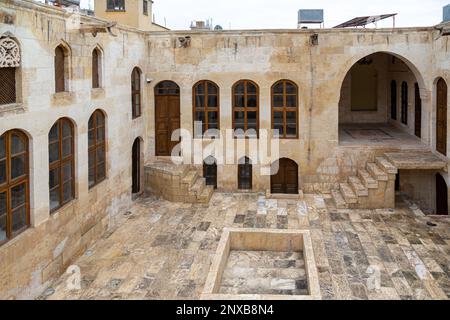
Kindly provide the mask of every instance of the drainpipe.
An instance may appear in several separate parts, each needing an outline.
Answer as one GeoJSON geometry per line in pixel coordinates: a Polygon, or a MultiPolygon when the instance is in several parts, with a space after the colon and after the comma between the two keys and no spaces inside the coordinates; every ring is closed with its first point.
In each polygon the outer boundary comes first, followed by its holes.
{"type": "Polygon", "coordinates": [[[313,47],[318,46],[319,42],[319,34],[314,34],[310,36],[309,56],[310,58],[310,99],[309,108],[308,113],[309,111],[309,116],[308,123],[309,121],[308,130],[308,161],[310,161],[312,152],[311,148],[312,128],[312,115],[314,103],[314,98],[315,76],[315,72],[313,58],[313,47]]]}

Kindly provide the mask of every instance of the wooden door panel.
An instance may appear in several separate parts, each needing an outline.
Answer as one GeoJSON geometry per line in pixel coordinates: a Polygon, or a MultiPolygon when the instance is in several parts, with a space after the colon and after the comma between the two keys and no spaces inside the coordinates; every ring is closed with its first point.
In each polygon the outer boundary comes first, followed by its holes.
{"type": "Polygon", "coordinates": [[[281,159],[279,162],[279,170],[277,174],[271,177],[271,192],[275,194],[298,194],[298,168],[296,163],[291,160],[287,159],[281,159]]]}
{"type": "Polygon", "coordinates": [[[415,135],[420,138],[421,138],[422,114],[422,103],[419,88],[417,83],[415,86],[415,135]]]}
{"type": "Polygon", "coordinates": [[[296,164],[291,162],[287,162],[289,163],[286,163],[286,170],[285,168],[286,176],[286,193],[289,194],[297,194],[298,192],[298,172],[296,164]]]}
{"type": "Polygon", "coordinates": [[[444,80],[440,79],[437,84],[437,99],[436,132],[436,147],[437,151],[445,155],[446,155],[447,151],[447,86],[444,80]]]}
{"type": "Polygon", "coordinates": [[[171,141],[172,132],[180,128],[180,101],[179,96],[173,95],[157,95],[155,98],[155,119],[156,141],[156,156],[170,156],[173,148],[179,143],[176,141],[171,141]]]}

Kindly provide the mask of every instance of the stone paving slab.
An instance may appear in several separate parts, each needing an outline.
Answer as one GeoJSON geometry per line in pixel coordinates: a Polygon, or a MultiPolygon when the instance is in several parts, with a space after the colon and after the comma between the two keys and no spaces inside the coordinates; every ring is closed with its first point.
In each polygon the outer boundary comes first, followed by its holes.
{"type": "MultiPolygon", "coordinates": [[[[214,255],[224,227],[291,229],[310,229],[319,278],[322,299],[449,299],[450,292],[450,219],[446,217],[427,217],[415,214],[413,204],[399,200],[396,210],[363,210],[335,209],[330,196],[306,195],[303,201],[264,199],[263,195],[247,194],[215,193],[209,205],[172,203],[150,197],[138,199],[128,213],[124,213],[120,223],[79,258],[74,264],[80,267],[81,277],[80,290],[73,290],[68,284],[72,276],[64,273],[39,299],[199,299],[214,255]],[[427,226],[428,221],[435,223],[436,227],[427,226]]],[[[293,285],[287,281],[272,284],[279,287],[293,285]]]]}
{"type": "Polygon", "coordinates": [[[447,162],[443,160],[439,157],[430,152],[395,152],[393,153],[385,153],[385,155],[392,164],[398,169],[407,169],[411,170],[418,169],[424,170],[431,169],[439,170],[444,168],[447,166],[447,162]]]}

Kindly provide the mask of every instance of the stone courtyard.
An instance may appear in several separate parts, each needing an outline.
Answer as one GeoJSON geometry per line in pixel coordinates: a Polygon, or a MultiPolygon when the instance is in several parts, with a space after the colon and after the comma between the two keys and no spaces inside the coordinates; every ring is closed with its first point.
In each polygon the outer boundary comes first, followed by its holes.
{"type": "MultiPolygon", "coordinates": [[[[224,227],[246,228],[307,229],[311,231],[312,242],[318,271],[322,299],[448,299],[450,295],[450,219],[446,217],[425,217],[415,205],[405,200],[397,199],[397,208],[393,210],[337,210],[328,195],[305,195],[304,200],[267,200],[263,195],[247,194],[215,193],[209,204],[190,204],[172,203],[151,197],[140,197],[130,211],[123,212],[111,230],[73,263],[81,268],[81,290],[69,290],[67,286],[69,275],[65,274],[51,285],[39,298],[44,299],[199,299],[214,255],[224,227]],[[378,271],[380,276],[379,287],[374,280],[378,271]]],[[[282,262],[284,257],[273,255],[269,257],[276,264],[286,267],[282,262]]],[[[293,258],[294,263],[301,263],[301,256],[293,258]]],[[[232,257],[238,264],[239,255],[232,257]]]]}

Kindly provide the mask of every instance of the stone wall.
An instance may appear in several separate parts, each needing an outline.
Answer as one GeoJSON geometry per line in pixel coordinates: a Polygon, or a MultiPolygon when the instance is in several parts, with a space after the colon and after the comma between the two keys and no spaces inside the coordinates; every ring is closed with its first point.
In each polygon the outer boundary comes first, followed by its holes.
{"type": "MultiPolygon", "coordinates": [[[[46,287],[53,276],[61,272],[112,225],[116,216],[127,209],[131,203],[131,155],[133,140],[142,137],[144,161],[154,156],[155,129],[154,120],[154,85],[163,80],[173,80],[181,87],[181,126],[192,132],[192,87],[198,80],[207,79],[216,82],[220,89],[220,129],[232,128],[231,87],[239,79],[252,79],[260,87],[260,129],[271,128],[270,88],[279,79],[293,80],[299,86],[299,139],[281,141],[280,156],[293,159],[299,166],[299,185],[306,190],[329,190],[347,174],[354,171],[365,158],[372,157],[371,153],[342,150],[338,145],[338,129],[340,89],[345,76],[352,65],[365,56],[377,52],[388,52],[403,58],[419,81],[430,139],[425,141],[434,149],[434,82],[441,75],[450,84],[450,62],[446,37],[436,40],[438,32],[431,28],[344,30],[278,30],[203,32],[188,31],[172,32],[144,32],[122,26],[113,29],[115,36],[105,33],[93,34],[68,27],[70,15],[61,9],[48,7],[29,0],[3,0],[0,5],[0,16],[9,16],[0,23],[0,35],[9,32],[17,39],[21,47],[22,61],[18,86],[20,90],[17,108],[0,108],[0,135],[11,129],[21,129],[30,137],[30,228],[0,248],[0,298],[24,298],[36,296],[46,287]],[[62,117],[69,117],[75,123],[75,200],[52,215],[49,213],[48,132],[55,121],[62,117]],[[107,118],[107,179],[92,189],[88,189],[87,125],[89,117],[97,109],[103,110],[107,118]],[[62,43],[70,50],[68,92],[54,94],[54,48],[62,43]],[[131,115],[130,74],[137,65],[142,71],[142,117],[133,120],[131,115]],[[91,89],[91,71],[92,51],[96,46],[102,51],[102,89],[91,89]],[[178,37],[191,36],[190,47],[180,48],[178,37]],[[318,32],[319,45],[311,45],[310,37],[318,32]]],[[[218,165],[219,189],[236,191],[236,165],[218,165]]],[[[254,190],[266,191],[270,184],[269,176],[261,176],[255,165],[254,174],[254,190]]],[[[82,21],[100,23],[104,21],[82,16],[82,21]]]]}
{"type": "Polygon", "coordinates": [[[426,214],[434,214],[436,211],[436,184],[435,179],[436,171],[430,170],[400,170],[399,174],[400,178],[400,192],[408,198],[414,201],[415,204],[426,214]]]}
{"type": "MultiPolygon", "coordinates": [[[[146,112],[140,119],[132,120],[130,102],[130,77],[132,69],[136,66],[144,67],[145,38],[143,34],[122,29],[116,29],[117,38],[100,32],[95,38],[90,33],[84,34],[76,30],[67,30],[66,22],[69,15],[60,9],[47,7],[30,1],[2,1],[0,9],[14,12],[15,19],[13,24],[0,24],[0,34],[11,33],[19,42],[22,55],[19,100],[19,106],[25,111],[21,112],[1,111],[0,116],[0,135],[11,129],[20,129],[27,133],[30,143],[30,208],[31,224],[30,228],[7,243],[0,247],[0,298],[29,298],[40,294],[54,276],[64,271],[71,262],[98,239],[107,229],[112,227],[115,217],[127,210],[131,203],[131,153],[133,140],[138,136],[145,137],[146,112]],[[49,210],[49,192],[48,133],[55,121],[62,117],[70,118],[75,126],[75,199],[52,215],[49,210]],[[107,179],[92,189],[88,189],[88,141],[87,134],[89,117],[97,109],[103,110],[106,115],[107,152],[107,179]],[[70,75],[68,92],[54,94],[54,48],[63,42],[70,50],[70,75]],[[102,49],[102,89],[91,89],[91,71],[92,51],[96,46],[102,49]]],[[[147,100],[144,95],[144,109],[147,100]]]]}

